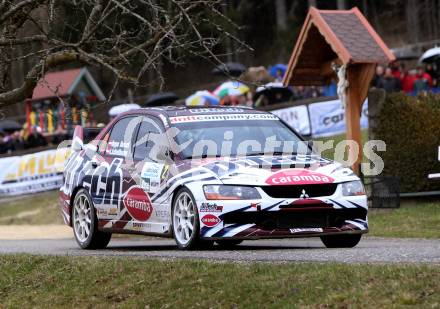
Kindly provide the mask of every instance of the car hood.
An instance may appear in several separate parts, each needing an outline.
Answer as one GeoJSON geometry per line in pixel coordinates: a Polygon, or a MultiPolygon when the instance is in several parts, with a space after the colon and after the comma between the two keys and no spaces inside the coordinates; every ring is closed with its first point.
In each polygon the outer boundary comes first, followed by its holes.
{"type": "Polygon", "coordinates": [[[269,156],[265,155],[263,156],[252,156],[236,158],[213,158],[190,160],[185,160],[181,167],[185,166],[186,171],[190,167],[204,170],[212,174],[225,184],[263,186],[264,185],[284,185],[307,184],[337,183],[359,179],[350,169],[334,161],[323,158],[317,155],[311,155],[269,156]]]}

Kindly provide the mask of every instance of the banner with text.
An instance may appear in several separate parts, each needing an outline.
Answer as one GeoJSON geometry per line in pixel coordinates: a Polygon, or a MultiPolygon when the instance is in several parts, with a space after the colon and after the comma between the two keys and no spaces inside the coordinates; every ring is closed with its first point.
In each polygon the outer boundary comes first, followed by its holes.
{"type": "Polygon", "coordinates": [[[307,106],[305,105],[301,105],[299,106],[290,107],[272,111],[270,112],[274,114],[287,123],[291,127],[295,130],[302,135],[310,135],[311,131],[309,119],[308,115],[307,106]]]}
{"type": "Polygon", "coordinates": [[[59,188],[62,184],[63,176],[62,174],[65,162],[69,155],[70,149],[65,148],[59,149],[48,150],[27,155],[10,157],[0,159],[0,196],[9,196],[39,192],[55,189],[59,188]]]}
{"type": "MultiPolygon", "coordinates": [[[[312,137],[318,137],[331,136],[337,134],[345,133],[346,131],[345,112],[341,104],[340,100],[333,100],[324,102],[309,104],[310,121],[312,130],[312,137]]],[[[362,108],[361,118],[360,122],[361,128],[368,128],[368,102],[366,100],[362,108]]]]}

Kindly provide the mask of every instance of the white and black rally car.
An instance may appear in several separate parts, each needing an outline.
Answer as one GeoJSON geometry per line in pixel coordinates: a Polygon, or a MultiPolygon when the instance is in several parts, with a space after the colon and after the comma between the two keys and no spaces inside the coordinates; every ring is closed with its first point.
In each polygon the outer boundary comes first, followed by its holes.
{"type": "Polygon", "coordinates": [[[201,245],[234,245],[248,239],[299,237],[320,237],[327,247],[353,247],[360,241],[362,234],[368,232],[366,195],[360,179],[349,169],[315,154],[304,144],[299,136],[277,117],[271,114],[246,108],[201,108],[166,107],[134,110],[120,115],[107,125],[91,143],[83,144],[81,127],[76,128],[72,145],[72,153],[65,167],[64,184],[60,190],[60,204],[65,222],[72,227],[79,246],[83,248],[104,248],[110,240],[112,233],[129,233],[173,237],[179,248],[194,248],[201,245]]]}

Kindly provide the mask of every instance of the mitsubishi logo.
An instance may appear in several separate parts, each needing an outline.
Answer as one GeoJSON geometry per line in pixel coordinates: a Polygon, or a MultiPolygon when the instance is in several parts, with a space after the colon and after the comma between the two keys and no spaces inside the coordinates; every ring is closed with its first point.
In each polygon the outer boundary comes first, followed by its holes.
{"type": "Polygon", "coordinates": [[[304,189],[303,189],[301,193],[300,198],[304,199],[309,198],[309,196],[304,189]]]}

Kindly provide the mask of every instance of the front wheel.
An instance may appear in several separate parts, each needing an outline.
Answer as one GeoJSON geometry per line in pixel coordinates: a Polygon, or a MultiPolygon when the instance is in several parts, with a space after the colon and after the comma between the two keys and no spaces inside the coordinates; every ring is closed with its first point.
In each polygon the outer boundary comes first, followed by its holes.
{"type": "Polygon", "coordinates": [[[76,194],[73,204],[72,215],[74,235],[79,246],[83,249],[102,249],[107,246],[111,238],[111,233],[105,233],[98,230],[97,218],[96,215],[92,200],[86,190],[82,189],[76,194]]]}
{"type": "Polygon", "coordinates": [[[321,240],[327,248],[350,248],[354,247],[358,244],[361,239],[362,235],[360,234],[347,234],[345,235],[338,235],[320,236],[321,240]]]}
{"type": "Polygon", "coordinates": [[[172,210],[172,227],[174,238],[179,249],[193,249],[197,247],[205,247],[208,243],[212,245],[212,242],[206,242],[201,240],[199,236],[200,230],[199,218],[197,206],[191,193],[188,189],[184,188],[178,191],[174,200],[172,210]]]}

